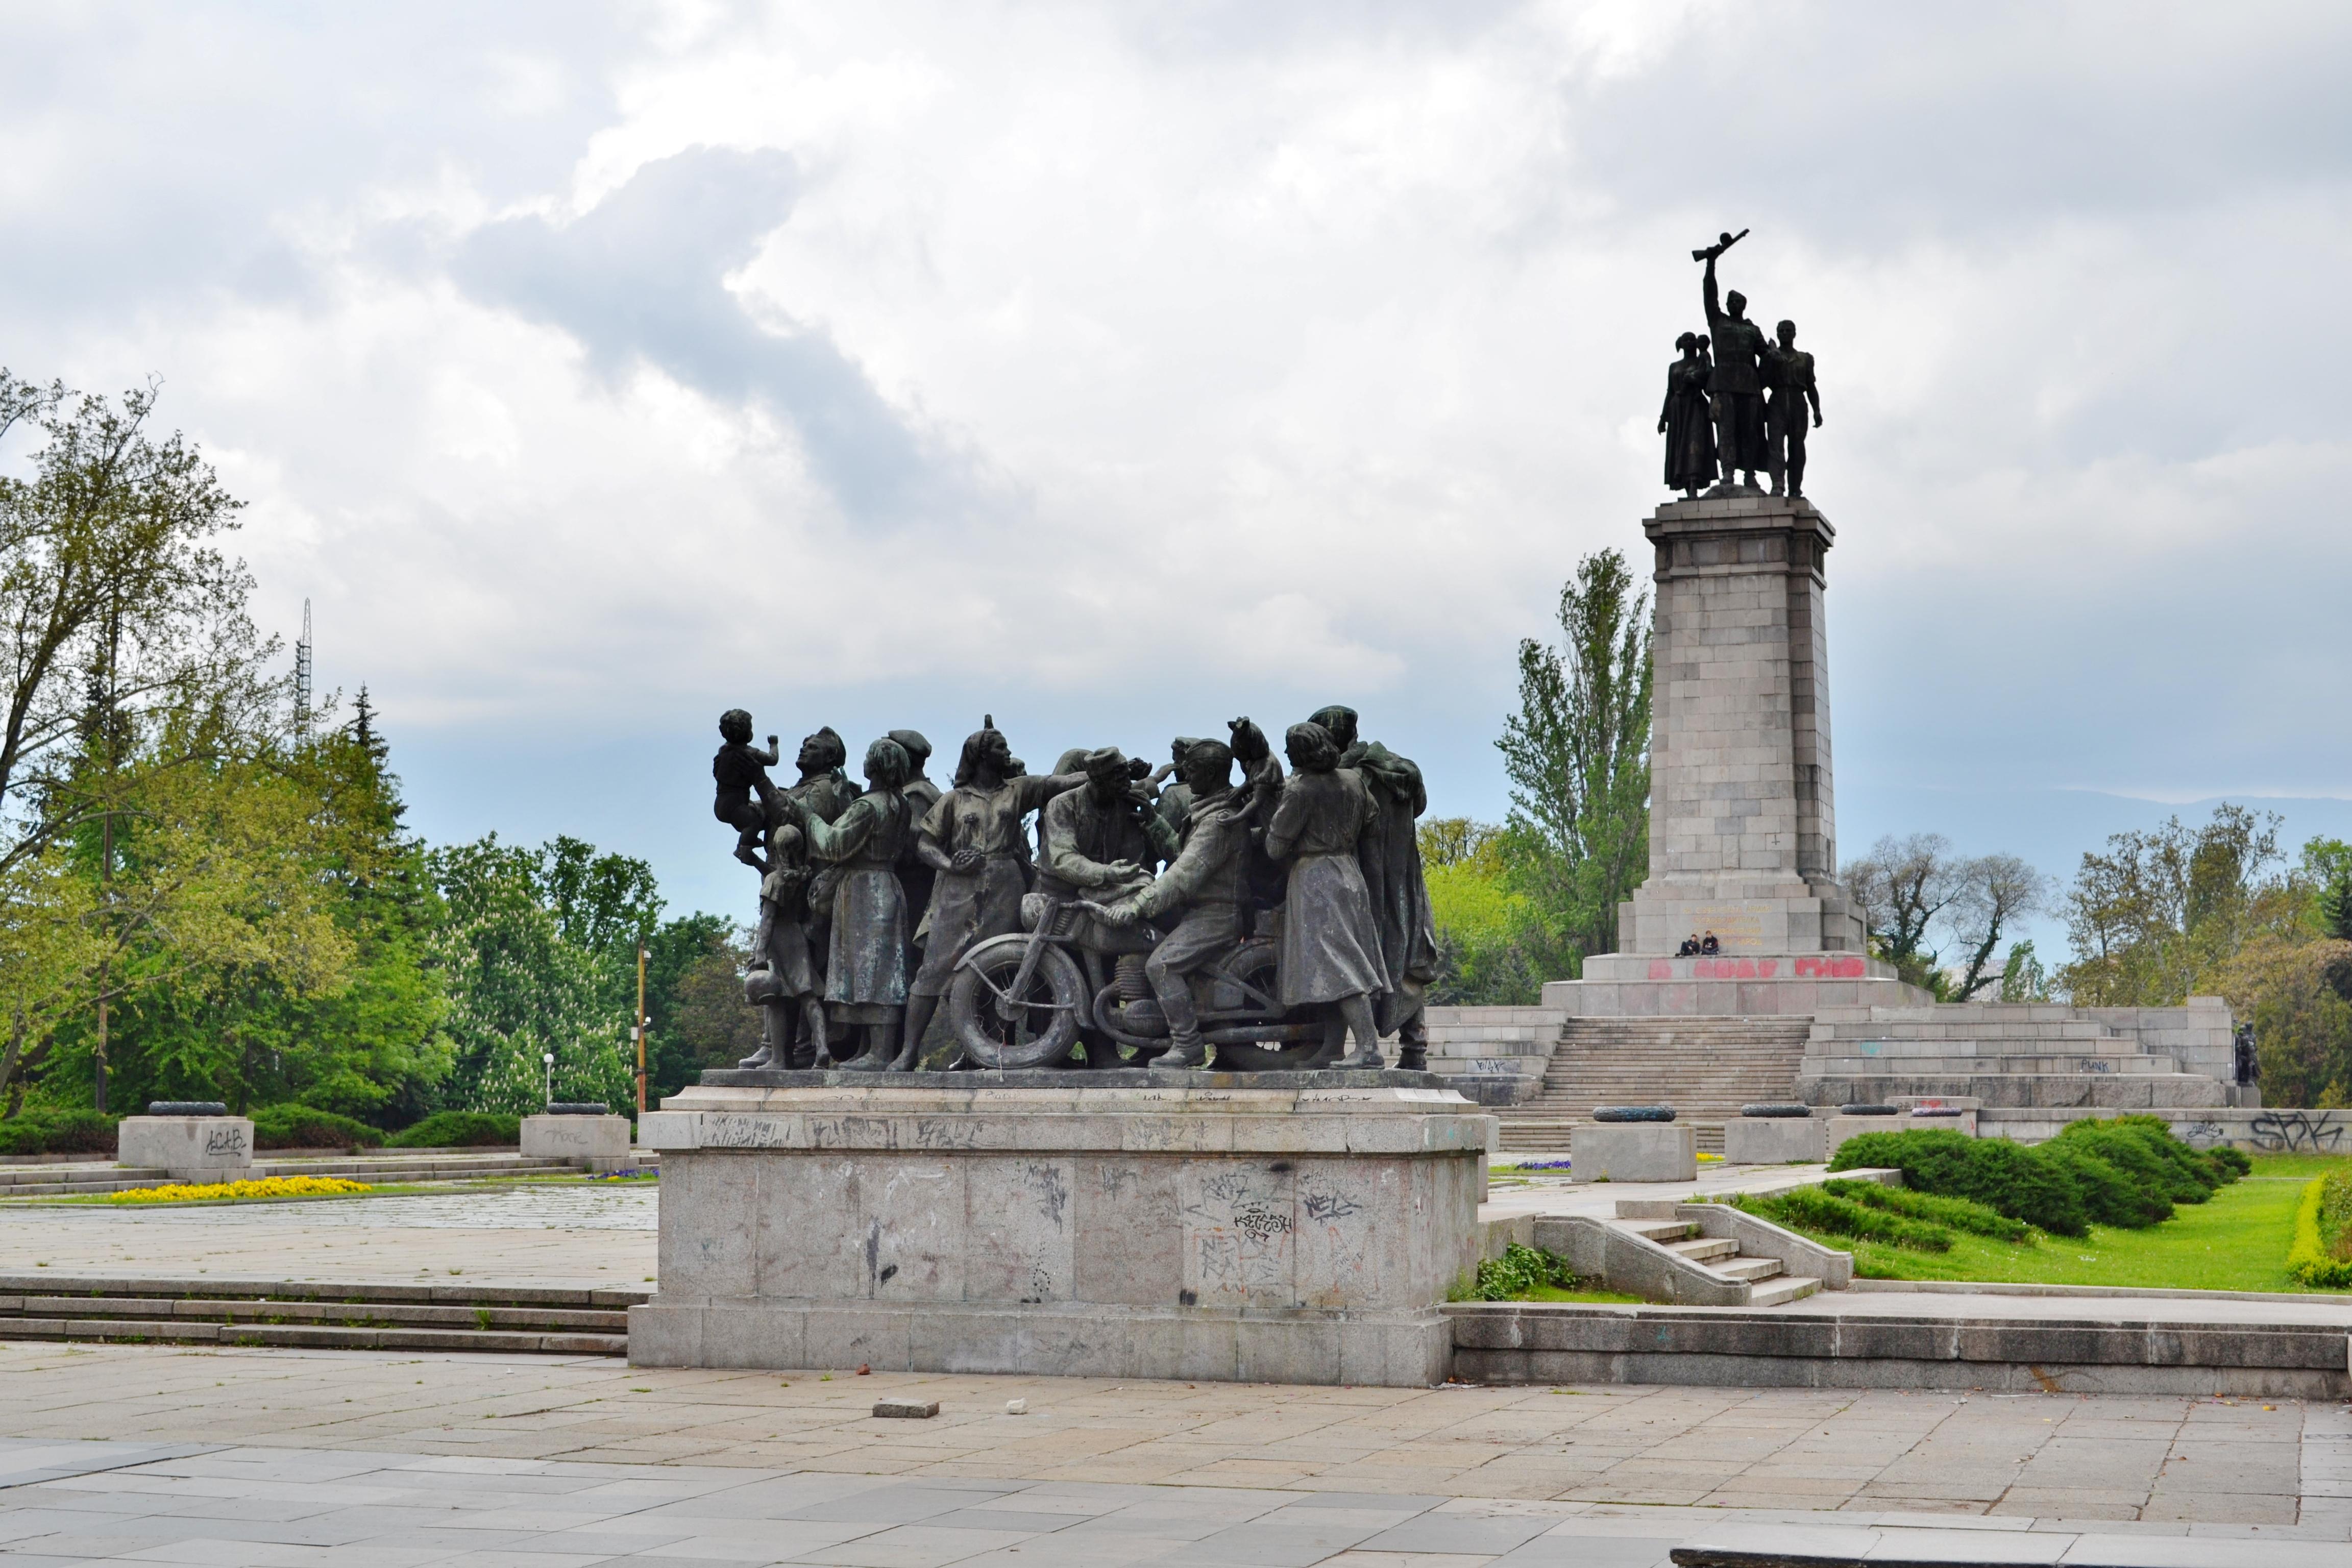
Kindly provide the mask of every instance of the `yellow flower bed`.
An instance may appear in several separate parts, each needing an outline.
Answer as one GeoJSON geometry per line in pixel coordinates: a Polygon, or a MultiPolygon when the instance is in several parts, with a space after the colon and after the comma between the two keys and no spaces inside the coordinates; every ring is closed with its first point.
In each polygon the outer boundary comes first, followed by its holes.
{"type": "Polygon", "coordinates": [[[110,1203],[140,1204],[301,1197],[372,1192],[370,1184],[339,1178],[297,1175],[212,1184],[175,1184],[132,1189],[109,1195],[110,1203]]]}

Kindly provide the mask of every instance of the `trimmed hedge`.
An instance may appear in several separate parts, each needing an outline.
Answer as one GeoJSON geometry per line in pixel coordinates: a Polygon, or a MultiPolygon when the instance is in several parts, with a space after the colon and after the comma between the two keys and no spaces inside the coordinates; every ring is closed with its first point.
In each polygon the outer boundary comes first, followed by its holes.
{"type": "Polygon", "coordinates": [[[2032,1243],[2036,1236],[2032,1226],[1969,1199],[1936,1195],[1865,1182],[1832,1179],[1822,1183],[1823,1190],[1835,1196],[1872,1208],[2012,1243],[2032,1243]]]}
{"type": "Polygon", "coordinates": [[[256,1147],[262,1149],[331,1148],[344,1151],[382,1145],[386,1136],[382,1131],[354,1119],[296,1103],[264,1106],[249,1112],[254,1124],[256,1147]]]}
{"type": "Polygon", "coordinates": [[[1861,1134],[1842,1144],[1830,1168],[1891,1167],[1902,1170],[1906,1186],[1917,1193],[1968,1199],[2051,1234],[2079,1237],[2093,1222],[2125,1228],[2144,1228],[2171,1217],[2175,1201],[2201,1202],[2215,1188],[2242,1174],[2243,1156],[2202,1154],[2180,1142],[2159,1117],[2130,1116],[2074,1123],[2050,1142],[2029,1148],[2005,1139],[1972,1139],[1952,1130],[1930,1130],[1861,1134]]]}
{"type": "Polygon", "coordinates": [[[2331,1217],[2337,1226],[2352,1225],[2352,1173],[2340,1172],[2312,1181],[2305,1189],[2297,1213],[2287,1260],[2287,1273],[2306,1287],[2324,1289],[2352,1288],[2352,1258],[2335,1255],[2345,1248],[2328,1247],[2323,1226],[2331,1217]]]}
{"type": "Polygon", "coordinates": [[[385,1146],[396,1148],[519,1146],[520,1117],[510,1114],[440,1110],[383,1140],[385,1146]]]}
{"type": "Polygon", "coordinates": [[[1967,1198],[2051,1234],[2077,1237],[2086,1234],[2090,1221],[2078,1184],[2055,1163],[2007,1139],[1972,1139],[1956,1131],[1938,1129],[1854,1135],[1841,1145],[1831,1163],[1832,1171],[1868,1167],[1890,1167],[1902,1171],[1906,1186],[1917,1192],[1967,1198]]]}
{"type": "Polygon", "coordinates": [[[117,1150],[116,1118],[89,1109],[65,1110],[29,1109],[14,1118],[0,1121],[0,1156],[47,1153],[86,1153],[113,1155],[117,1150]]]}
{"type": "Polygon", "coordinates": [[[1791,1229],[1882,1242],[1916,1251],[1940,1253],[1950,1251],[1955,1239],[1951,1231],[1939,1225],[1877,1209],[1815,1187],[1801,1187],[1785,1193],[1759,1197],[1743,1195],[1732,1200],[1739,1209],[1791,1229]]]}

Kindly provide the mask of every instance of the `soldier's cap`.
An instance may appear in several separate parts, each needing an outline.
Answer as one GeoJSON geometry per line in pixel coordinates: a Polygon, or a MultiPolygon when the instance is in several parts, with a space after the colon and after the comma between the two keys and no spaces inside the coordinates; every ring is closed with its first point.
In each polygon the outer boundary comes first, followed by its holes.
{"type": "Polygon", "coordinates": [[[887,737],[898,742],[918,766],[931,754],[933,747],[920,732],[910,730],[900,729],[887,731],[887,737]]]}
{"type": "Polygon", "coordinates": [[[1123,782],[1128,773],[1128,760],[1119,748],[1111,746],[1090,751],[1084,755],[1081,765],[1090,778],[1116,777],[1123,782]]]}

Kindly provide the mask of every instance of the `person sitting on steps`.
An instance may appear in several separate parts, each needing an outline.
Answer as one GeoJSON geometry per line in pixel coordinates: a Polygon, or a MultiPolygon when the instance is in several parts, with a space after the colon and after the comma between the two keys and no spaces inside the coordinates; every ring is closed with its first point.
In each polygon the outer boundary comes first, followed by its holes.
{"type": "Polygon", "coordinates": [[[1709,931],[1705,935],[1700,944],[1700,952],[1705,955],[1714,955],[1719,952],[1720,945],[1716,934],[1709,931]]]}

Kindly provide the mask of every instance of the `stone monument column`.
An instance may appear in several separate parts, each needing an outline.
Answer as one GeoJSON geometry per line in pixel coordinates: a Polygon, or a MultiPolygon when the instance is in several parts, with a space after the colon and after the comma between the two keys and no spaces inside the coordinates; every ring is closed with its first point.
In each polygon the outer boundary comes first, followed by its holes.
{"type": "Polygon", "coordinates": [[[1892,966],[1867,954],[1864,920],[1838,879],[1824,605],[1826,558],[1836,531],[1810,500],[1750,493],[1664,502],[1643,523],[1655,552],[1650,862],[1647,879],[1620,909],[1620,952],[1588,956],[1580,980],[1547,984],[1544,1004],[1585,1017],[1805,1015],[1825,1005],[1917,1005],[1927,994],[1898,981],[1892,966]],[[1720,946],[1716,954],[1679,954],[1685,938],[1713,932],[1720,946]]]}
{"type": "Polygon", "coordinates": [[[1835,531],[1816,507],[1801,498],[1739,496],[1664,503],[1643,524],[1656,554],[1650,863],[1648,879],[1620,913],[1626,948],[1639,953],[1672,953],[1687,934],[1713,931],[1727,953],[1863,953],[1864,923],[1838,881],[1824,614],[1825,562],[1835,531]]]}

